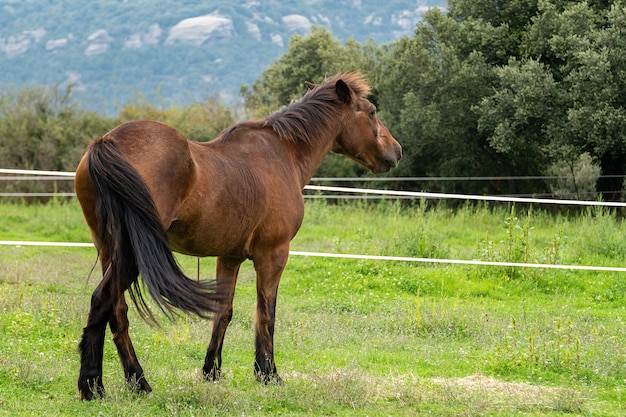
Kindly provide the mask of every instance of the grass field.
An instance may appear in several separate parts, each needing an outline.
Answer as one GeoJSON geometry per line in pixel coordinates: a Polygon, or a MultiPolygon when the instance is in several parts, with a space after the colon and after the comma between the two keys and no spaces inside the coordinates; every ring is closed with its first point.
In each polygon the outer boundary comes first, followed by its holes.
{"type": "MultiPolygon", "coordinates": [[[[626,414],[626,275],[622,273],[319,258],[291,256],[279,290],[275,343],[277,367],[286,384],[263,386],[255,382],[252,369],[255,286],[252,266],[248,261],[242,269],[235,299],[235,314],[225,340],[223,378],[215,384],[202,381],[200,370],[210,335],[210,322],[184,315],[174,324],[161,319],[162,328],[149,327],[131,310],[131,337],[155,395],[149,397],[128,391],[110,334],[105,344],[104,379],[107,395],[103,400],[80,402],[76,387],[78,364],[77,344],[88,309],[90,295],[99,280],[99,267],[89,276],[95,261],[95,249],[0,246],[0,415],[194,416],[330,415],[345,416],[563,416],[621,416],[626,414]]],[[[576,214],[555,214],[504,207],[427,208],[422,202],[407,207],[388,202],[373,205],[308,203],[304,225],[293,243],[292,250],[424,257],[609,266],[626,266],[626,235],[623,223],[605,209],[589,209],[576,214]]],[[[76,202],[41,205],[0,204],[0,240],[91,241],[76,202]]],[[[178,259],[191,277],[196,275],[196,259],[182,256],[178,259]]],[[[214,260],[202,259],[200,271],[203,278],[213,276],[214,260]]]]}

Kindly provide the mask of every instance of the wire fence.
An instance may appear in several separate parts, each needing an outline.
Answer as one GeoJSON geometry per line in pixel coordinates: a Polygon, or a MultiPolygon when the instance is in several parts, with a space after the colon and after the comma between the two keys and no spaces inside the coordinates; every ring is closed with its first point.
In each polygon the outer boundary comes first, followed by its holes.
{"type": "MultiPolygon", "coordinates": [[[[424,182],[518,180],[547,180],[572,179],[572,176],[519,176],[497,177],[483,176],[485,177],[365,177],[361,178],[349,177],[315,177],[311,179],[310,184],[304,187],[304,199],[356,199],[367,200],[388,198],[399,199],[438,199],[471,200],[567,205],[572,206],[595,206],[626,207],[626,203],[616,202],[601,202],[593,199],[587,200],[572,199],[566,198],[558,199],[550,198],[554,194],[520,194],[500,196],[441,193],[433,193],[418,191],[400,191],[372,188],[338,187],[319,185],[315,183],[349,183],[353,182],[370,183],[424,182]]],[[[74,172],[11,169],[0,169],[0,181],[73,181],[74,172]]],[[[75,193],[65,191],[59,192],[55,190],[51,192],[0,192],[0,197],[12,198],[36,198],[75,197],[75,193]]],[[[624,175],[604,175],[599,178],[624,178],[624,175]]],[[[589,193],[589,197],[596,198],[597,193],[589,193]]],[[[569,197],[573,196],[582,197],[578,194],[563,195],[569,197]]]]}
{"type": "MultiPolygon", "coordinates": [[[[363,260],[389,261],[402,262],[436,264],[446,264],[503,267],[543,269],[568,270],[605,272],[626,272],[626,268],[622,267],[604,266],[576,265],[549,264],[529,263],[469,260],[430,258],[370,255],[338,253],[295,251],[289,251],[290,256],[317,257],[363,260]]],[[[53,242],[31,241],[10,241],[0,240],[0,246],[12,246],[16,247],[29,246],[52,247],[94,247],[93,243],[71,242],[53,242]]]]}
{"type": "MultiPolygon", "coordinates": [[[[626,207],[626,203],[594,201],[563,200],[513,197],[466,195],[456,194],[434,193],[340,187],[307,185],[304,189],[317,192],[337,192],[349,195],[357,193],[363,196],[376,195],[380,197],[423,198],[455,199],[508,202],[589,206],[626,207]]],[[[532,268],[570,270],[578,270],[612,272],[626,272],[626,268],[609,266],[573,265],[505,262],[470,260],[406,257],[312,252],[290,251],[290,255],[294,256],[339,258],[369,260],[442,264],[480,265],[485,266],[532,268]]],[[[0,246],[13,246],[17,247],[26,246],[64,247],[93,247],[93,243],[75,242],[53,242],[0,240],[0,246]]],[[[65,180],[72,180],[74,173],[64,172],[12,170],[0,169],[0,174],[32,175],[46,177],[53,177],[65,180]]]]}

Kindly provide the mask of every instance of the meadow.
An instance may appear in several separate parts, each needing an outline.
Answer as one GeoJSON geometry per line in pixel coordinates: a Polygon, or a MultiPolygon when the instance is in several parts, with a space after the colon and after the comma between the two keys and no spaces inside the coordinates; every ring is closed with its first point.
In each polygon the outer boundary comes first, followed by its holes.
{"type": "MultiPolygon", "coordinates": [[[[143,323],[131,306],[131,337],[154,392],[151,397],[131,392],[127,386],[109,333],[105,344],[104,377],[107,397],[91,402],[80,402],[76,387],[78,364],[77,344],[88,309],[89,298],[100,277],[94,248],[0,246],[0,415],[109,416],[316,416],[620,416],[626,414],[626,277],[624,273],[462,265],[291,256],[279,290],[275,342],[277,366],[285,385],[259,385],[253,375],[254,272],[250,261],[243,265],[237,288],[233,321],[225,337],[223,376],[217,383],[203,382],[200,371],[210,334],[210,322],[191,316],[182,316],[173,324],[161,316],[160,329],[143,323]]],[[[309,200],[304,223],[291,250],[400,256],[626,267],[626,232],[624,224],[613,212],[600,208],[555,212],[504,205],[469,205],[451,209],[439,204],[382,202],[330,204],[309,200]]],[[[0,203],[0,240],[91,242],[76,200],[43,204],[0,203]]],[[[190,276],[197,275],[197,258],[177,257],[190,276]]],[[[200,276],[213,277],[214,260],[201,259],[200,276]]]]}

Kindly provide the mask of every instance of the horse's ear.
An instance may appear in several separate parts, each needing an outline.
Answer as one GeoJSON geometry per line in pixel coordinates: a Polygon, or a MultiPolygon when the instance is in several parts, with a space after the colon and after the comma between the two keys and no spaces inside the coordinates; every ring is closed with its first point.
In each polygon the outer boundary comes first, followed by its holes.
{"type": "Polygon", "coordinates": [[[308,90],[310,90],[314,89],[317,85],[308,81],[305,81],[305,84],[308,90]]]}
{"type": "Polygon", "coordinates": [[[351,99],[351,93],[350,88],[343,80],[339,79],[336,83],[336,90],[338,97],[340,101],[346,104],[350,103],[351,99]]]}

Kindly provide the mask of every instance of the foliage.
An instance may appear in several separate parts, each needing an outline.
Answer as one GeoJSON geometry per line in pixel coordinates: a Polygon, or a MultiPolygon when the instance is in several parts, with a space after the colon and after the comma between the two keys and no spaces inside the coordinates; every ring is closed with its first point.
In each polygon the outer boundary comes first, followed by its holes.
{"type": "Polygon", "coordinates": [[[551,151],[547,129],[555,119],[563,118],[564,114],[559,111],[559,94],[551,74],[540,62],[528,60],[521,63],[513,59],[507,65],[496,69],[495,93],[483,98],[474,109],[479,114],[478,125],[479,132],[487,136],[491,147],[500,154],[505,155],[508,162],[511,175],[540,175],[545,173],[545,169],[555,158],[551,151]]]}
{"type": "MultiPolygon", "coordinates": [[[[60,171],[74,171],[89,142],[123,121],[142,119],[154,119],[173,126],[190,139],[198,141],[207,141],[213,139],[224,129],[235,123],[234,111],[223,106],[214,98],[209,98],[202,102],[198,101],[182,107],[176,107],[150,104],[147,99],[138,96],[121,109],[118,117],[114,119],[80,108],[73,99],[72,87],[51,89],[41,86],[18,90],[4,91],[0,93],[0,167],[7,168],[60,171]]],[[[4,192],[69,192],[73,190],[72,183],[68,181],[51,182],[19,181],[3,181],[4,192]]]]}
{"type": "MultiPolygon", "coordinates": [[[[548,175],[551,165],[560,162],[572,166],[581,154],[587,153],[599,163],[603,176],[598,185],[605,199],[619,199],[622,177],[626,173],[625,140],[626,104],[622,93],[626,81],[623,27],[626,7],[622,2],[544,1],[525,0],[506,2],[470,1],[449,1],[448,14],[435,9],[428,12],[417,26],[414,36],[394,43],[381,68],[380,103],[385,114],[389,114],[390,128],[406,148],[405,159],[397,171],[407,175],[460,176],[523,176],[548,175]]],[[[501,193],[537,193],[549,191],[549,185],[493,182],[485,189],[456,184],[455,191],[501,193]]],[[[443,184],[441,190],[448,191],[449,184],[443,184]]]]}
{"type": "MultiPolygon", "coordinates": [[[[379,116],[403,146],[403,161],[388,175],[414,177],[505,177],[509,179],[474,182],[449,181],[426,184],[431,191],[501,194],[543,194],[562,188],[564,184],[511,179],[516,177],[552,175],[555,171],[571,173],[578,189],[583,171],[588,179],[584,193],[593,196],[597,191],[603,200],[622,200],[626,170],[626,40],[626,2],[614,1],[550,0],[518,0],[506,2],[451,0],[446,11],[435,7],[424,14],[412,36],[405,36],[389,44],[378,45],[372,39],[360,44],[356,37],[342,41],[325,26],[315,25],[307,32],[294,32],[286,52],[266,67],[259,79],[240,88],[247,117],[261,118],[303,95],[306,81],[317,82],[336,72],[354,70],[364,72],[373,86],[371,100],[378,106],[379,116]],[[581,162],[588,155],[593,165],[581,162]]],[[[76,163],[87,137],[112,120],[79,109],[59,87],[56,98],[42,98],[45,106],[71,109],[47,121],[19,122],[11,118],[11,111],[0,114],[0,162],[22,168],[46,166],[56,170],[76,163]],[[77,136],[72,123],[85,123],[77,136]],[[72,122],[59,122],[64,116],[72,122]]],[[[122,107],[116,122],[138,117],[158,118],[176,127],[192,139],[207,140],[240,117],[239,112],[224,108],[222,99],[192,100],[190,105],[174,106],[169,86],[160,91],[155,104],[142,97],[143,86],[136,85],[134,100],[122,107]]],[[[49,94],[28,86],[18,101],[19,90],[3,95],[0,104],[37,118],[37,94],[49,94]]],[[[364,169],[331,154],[315,175],[327,177],[368,175],[364,169]]],[[[136,51],[123,71],[146,72],[141,65],[151,62],[145,50],[136,51]]],[[[196,6],[188,4],[163,17],[163,25],[173,23],[196,6]]],[[[254,5],[245,11],[220,3],[219,12],[254,16],[254,5]]],[[[153,68],[168,74],[170,65],[189,70],[187,57],[153,68]]],[[[112,69],[114,62],[101,55],[95,57],[103,69],[112,69]]],[[[359,10],[374,14],[374,6],[358,3],[359,10]]],[[[191,53],[188,45],[177,45],[180,55],[191,53]]],[[[225,65],[224,58],[210,55],[215,65],[225,65]]],[[[346,16],[349,11],[340,7],[337,15],[346,16]]],[[[128,35],[133,31],[124,25],[120,31],[128,35]]],[[[104,13],[111,6],[98,4],[104,13]]],[[[393,1],[389,7],[394,8],[401,3],[393,1]]],[[[200,87],[196,93],[207,95],[200,87]]]]}
{"type": "Polygon", "coordinates": [[[185,106],[180,107],[151,104],[145,97],[135,97],[133,101],[127,104],[121,109],[116,121],[120,123],[131,120],[147,119],[156,120],[169,125],[178,130],[190,140],[205,142],[213,139],[218,136],[221,131],[235,123],[234,110],[225,107],[216,99],[210,97],[203,102],[197,101],[185,106]]]}
{"type": "MultiPolygon", "coordinates": [[[[41,87],[27,87],[21,90],[8,90],[0,91],[0,166],[7,168],[30,169],[58,171],[73,171],[77,164],[88,142],[111,127],[112,122],[109,118],[81,109],[71,97],[72,87],[64,89],[59,87],[52,89],[41,87]]],[[[20,191],[28,184],[10,183],[8,188],[20,191]]],[[[66,183],[62,183],[57,186],[59,191],[69,190],[66,183]]],[[[53,184],[46,184],[48,193],[53,184]]]]}
{"type": "MultiPolygon", "coordinates": [[[[418,25],[414,38],[405,38],[395,44],[383,63],[379,99],[381,111],[388,121],[391,130],[406,150],[404,159],[395,174],[410,176],[461,176],[502,175],[505,164],[478,129],[475,115],[469,110],[493,90],[494,71],[487,62],[482,52],[474,50],[466,55],[460,43],[469,38],[469,34],[476,27],[467,27],[441,12],[433,9],[424,16],[424,21],[418,25]]],[[[461,191],[459,183],[446,183],[440,191],[461,191]]],[[[477,193],[487,190],[473,189],[477,193]]]]}
{"type": "MultiPolygon", "coordinates": [[[[584,9],[583,5],[571,7],[562,19],[583,9],[585,17],[589,15],[587,26],[594,26],[582,40],[574,33],[566,32],[564,38],[569,47],[569,52],[563,56],[569,62],[566,66],[567,74],[564,80],[570,92],[567,122],[563,132],[573,142],[599,160],[604,175],[624,175],[626,171],[626,99],[623,93],[626,83],[626,38],[623,33],[626,22],[626,4],[617,2],[597,17],[593,13],[584,9]]],[[[621,184],[621,178],[606,178],[599,183],[599,187],[606,199],[619,199],[621,184]]],[[[565,25],[559,18],[558,24],[565,25]]]]}
{"type": "Polygon", "coordinates": [[[564,161],[560,161],[553,165],[552,170],[552,174],[559,177],[556,182],[551,188],[557,198],[585,200],[597,199],[596,184],[598,178],[601,170],[597,163],[596,164],[588,153],[580,154],[578,159],[572,165],[564,161]]]}

